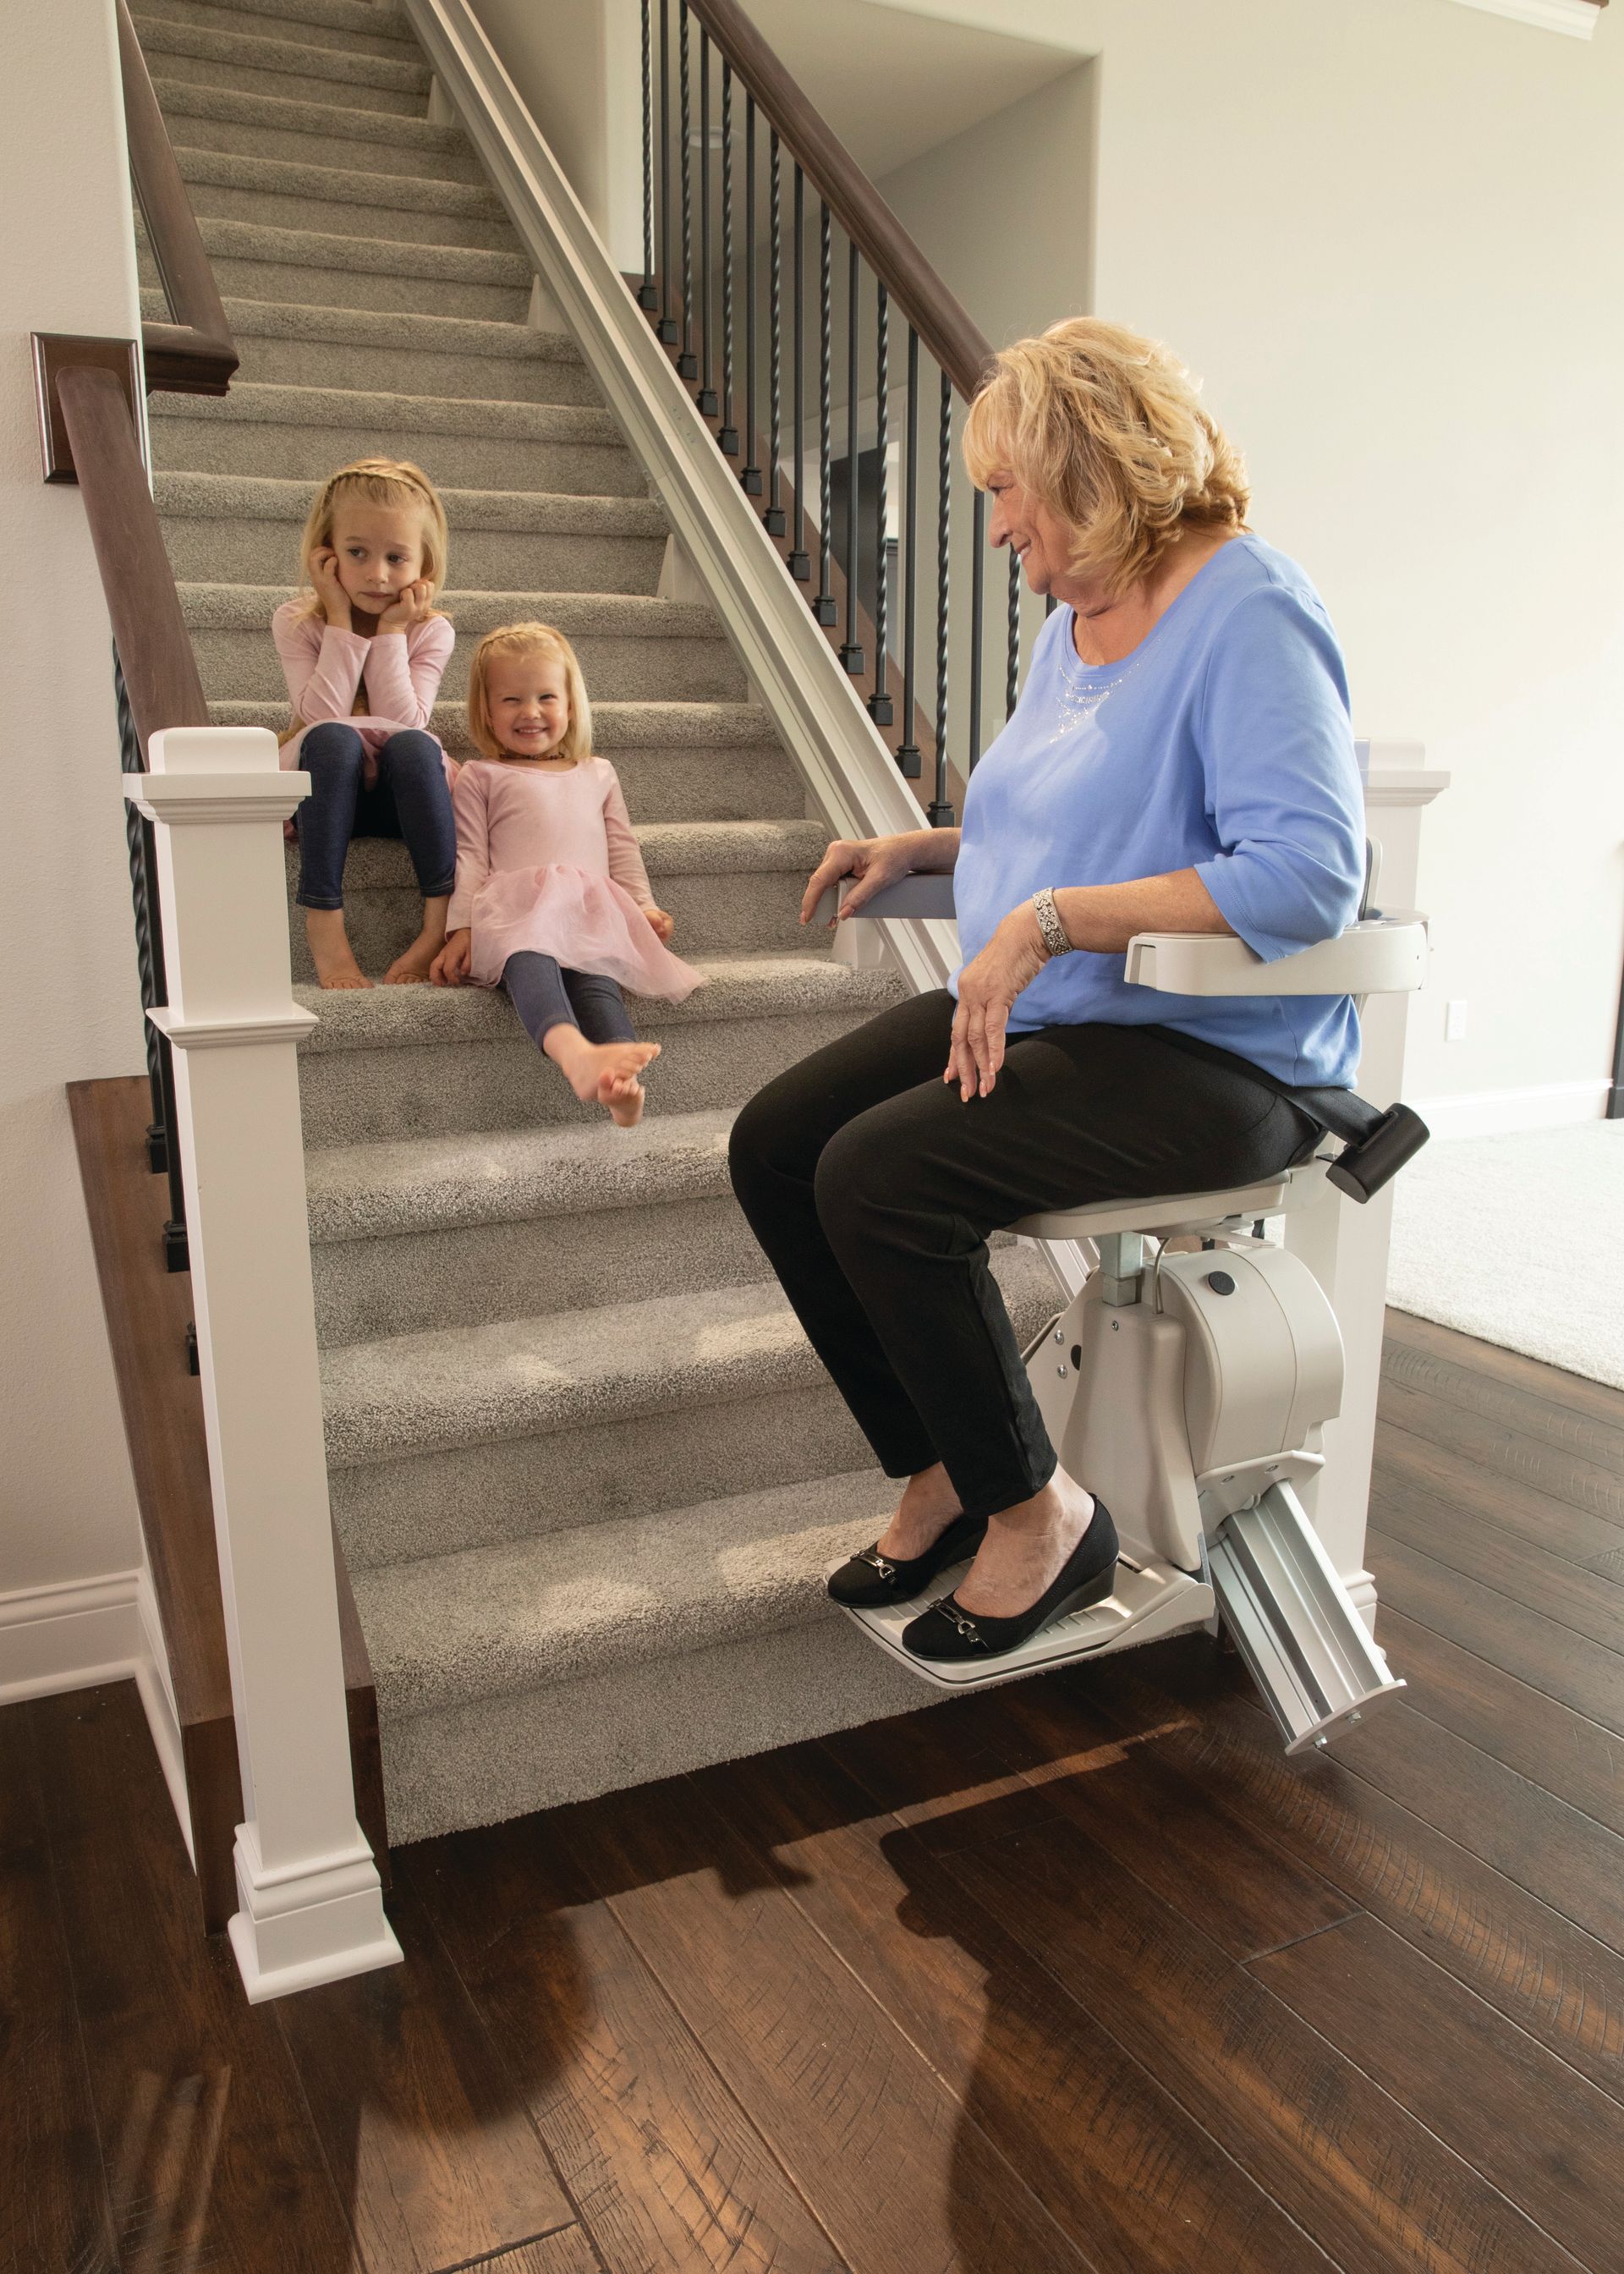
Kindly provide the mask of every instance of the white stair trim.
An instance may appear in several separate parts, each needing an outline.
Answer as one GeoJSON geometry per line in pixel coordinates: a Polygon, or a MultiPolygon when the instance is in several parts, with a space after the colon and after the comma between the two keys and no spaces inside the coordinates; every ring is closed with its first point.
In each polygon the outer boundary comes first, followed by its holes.
{"type": "Polygon", "coordinates": [[[1556,33],[1587,41],[1593,37],[1602,11],[1596,0],[1461,0],[1461,4],[1556,33]]]}

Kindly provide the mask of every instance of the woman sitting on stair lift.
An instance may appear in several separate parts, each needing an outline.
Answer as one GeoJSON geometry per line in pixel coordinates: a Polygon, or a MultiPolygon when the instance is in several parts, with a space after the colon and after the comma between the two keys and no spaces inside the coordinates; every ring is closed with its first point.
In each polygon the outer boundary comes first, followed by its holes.
{"type": "Polygon", "coordinates": [[[1125,983],[1124,952],[1139,932],[1233,934],[1267,961],[1337,937],[1358,911],[1365,865],[1364,812],[1342,656],[1321,600],[1299,567],[1247,530],[1244,465],[1168,350],[1116,325],[1079,318],[1004,350],[971,408],[963,440],[971,478],[992,494],[991,544],[1013,547],[1033,591],[1054,597],[1016,712],[975,768],[960,828],[832,844],[807,888],[803,922],[832,885],[849,879],[840,920],[906,873],[951,871],[963,962],[949,988],[899,1004],[769,1083],[737,1118],[730,1153],[734,1191],[808,1337],[889,1476],[906,1480],[888,1529],[829,1582],[846,1606],[909,1602],[936,1573],[974,1555],[957,1589],[905,1628],[906,1650],[935,1663],[1011,1653],[1052,1620],[1111,1593],[1118,1546],[1110,1512],[1057,1463],[988,1259],[988,1235],[1044,1209],[1244,1185],[1275,1174],[1312,1150],[1320,1130],[1279,1088],[1348,1083],[1360,1051],[1351,996],[1181,997],[1125,983]]]}

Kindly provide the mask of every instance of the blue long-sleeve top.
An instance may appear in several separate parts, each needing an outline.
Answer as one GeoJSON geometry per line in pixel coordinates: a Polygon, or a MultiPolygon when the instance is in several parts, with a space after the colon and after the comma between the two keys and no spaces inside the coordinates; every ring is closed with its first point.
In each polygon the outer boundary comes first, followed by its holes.
{"type": "MultiPolygon", "coordinates": [[[[1018,709],[976,766],[966,794],[954,885],[962,959],[974,960],[1004,916],[1040,888],[1118,884],[1193,868],[1232,930],[1267,960],[1336,936],[1357,915],[1365,865],[1365,817],[1342,659],[1322,601],[1295,562],[1249,533],[1218,549],[1127,659],[1090,668],[1076,656],[1071,608],[1057,606],[1037,639],[1018,709]]],[[[1015,1001],[1010,1031],[1090,1022],[1163,1025],[1235,1053],[1292,1086],[1350,1082],[1360,1055],[1357,1017],[1350,997],[1186,998],[1125,983],[1123,953],[1079,951],[1049,961],[1015,1001]]]]}

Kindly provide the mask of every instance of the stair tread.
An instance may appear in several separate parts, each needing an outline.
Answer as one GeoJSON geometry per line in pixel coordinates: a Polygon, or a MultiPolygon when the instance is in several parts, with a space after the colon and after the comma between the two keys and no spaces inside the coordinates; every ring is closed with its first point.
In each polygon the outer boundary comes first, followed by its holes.
{"type": "MultiPolygon", "coordinates": [[[[421,51],[402,12],[381,0],[207,0],[207,4],[224,15],[259,15],[315,28],[353,32],[365,36],[388,39],[410,51],[404,60],[421,61],[421,51]]],[[[165,0],[151,0],[151,4],[137,4],[132,12],[139,34],[149,18],[180,21],[167,16],[165,0]]]]}
{"type": "MultiPolygon", "coordinates": [[[[333,1346],[321,1358],[327,1458],[337,1468],[632,1419],[816,1384],[823,1372],[781,1289],[774,1279],[598,1307],[333,1346]]],[[[993,1269],[1019,1328],[1034,1332],[1058,1305],[1052,1278],[1036,1251],[1013,1243],[994,1254],[993,1269]]]]}
{"type": "MultiPolygon", "coordinates": [[[[565,333],[486,319],[400,312],[332,308],[322,304],[226,297],[222,305],[233,335],[319,341],[325,343],[382,347],[480,358],[550,361],[582,365],[585,361],[576,343],[565,333]]],[[[168,312],[160,292],[142,312],[160,318],[168,312]]]]}
{"type": "MultiPolygon", "coordinates": [[[[656,499],[561,492],[459,489],[444,486],[439,490],[455,535],[468,531],[664,537],[669,525],[663,508],[656,499]]],[[[312,479],[173,471],[155,473],[153,492],[162,516],[302,523],[320,483],[312,479]]]]}
{"type": "Polygon", "coordinates": [[[383,1710],[430,1713],[462,1702],[545,1686],[836,1616],[823,1584],[828,1570],[883,1528],[897,1487],[870,1468],[548,1534],[531,1540],[356,1571],[353,1580],[383,1710]]]}
{"type": "MultiPolygon", "coordinates": [[[[595,747],[605,755],[630,750],[781,749],[781,742],[770,714],[761,705],[703,700],[691,702],[617,700],[592,704],[595,747]]],[[[261,726],[279,734],[289,727],[287,701],[218,699],[208,704],[212,724],[261,726]]],[[[446,740],[463,720],[465,706],[459,703],[437,704],[430,728],[446,740]]]]}
{"type": "Polygon", "coordinates": [[[726,1156],[731,1110],[650,1116],[634,1132],[622,1132],[609,1126],[548,1127],[313,1148],[305,1156],[312,1243],[406,1235],[720,1194],[729,1190],[726,1156]]]}
{"type": "MultiPolygon", "coordinates": [[[[573,638],[595,636],[721,638],[721,627],[712,609],[702,603],[672,601],[644,594],[472,591],[451,589],[440,595],[440,602],[464,635],[509,621],[540,621],[554,624],[573,638]]],[[[193,629],[265,629],[274,611],[289,597],[286,585],[188,583],[177,585],[187,623],[193,629]]]]}
{"type": "MultiPolygon", "coordinates": [[[[827,827],[821,822],[784,817],[737,821],[668,820],[636,824],[639,846],[650,877],[726,877],[808,873],[830,842],[827,827]]],[[[343,875],[347,890],[416,892],[416,882],[408,849],[400,840],[359,837],[350,842],[343,875]]],[[[289,878],[294,876],[298,857],[296,847],[289,846],[286,854],[289,878]]]]}
{"type": "Polygon", "coordinates": [[[535,274],[528,256],[519,252],[293,228],[223,216],[205,216],[197,224],[206,252],[214,259],[232,259],[355,272],[527,288],[535,274]]]}
{"type": "Polygon", "coordinates": [[[473,164],[468,140],[461,127],[339,103],[321,104],[266,94],[243,94],[235,89],[164,78],[158,68],[150,73],[165,121],[173,117],[203,117],[275,132],[300,133],[331,147],[351,140],[378,141],[456,154],[473,164]]]}
{"type": "MultiPolygon", "coordinates": [[[[723,1018],[782,1017],[800,1013],[876,1010],[897,999],[901,983],[885,970],[858,970],[822,952],[791,954],[747,953],[692,960],[706,983],[680,1003],[631,997],[640,1025],[650,1028],[701,1023],[723,1018]]],[[[476,1041],[508,1043],[515,1039],[511,1011],[495,990],[384,987],[325,992],[317,987],[295,985],[295,1000],[318,1014],[319,1025],[299,1045],[302,1055],[380,1048],[412,1048],[476,1041]]]]}
{"type": "Polygon", "coordinates": [[[594,407],[482,398],[439,397],[262,381],[235,383],[224,397],[159,395],[153,397],[149,414],[155,422],[204,419],[213,423],[335,426],[371,425],[383,432],[402,427],[425,433],[568,442],[626,448],[624,439],[609,412],[594,407]]]}
{"type": "Polygon", "coordinates": [[[183,178],[186,182],[262,191],[274,195],[328,198],[345,203],[417,212],[437,211],[503,219],[506,212],[494,192],[480,184],[420,176],[400,176],[194,147],[177,141],[175,153],[183,178]]]}
{"type": "Polygon", "coordinates": [[[334,80],[408,94],[427,94],[433,75],[420,54],[398,60],[324,45],[319,48],[259,34],[219,30],[165,18],[161,12],[142,13],[138,36],[144,55],[178,55],[248,70],[268,70],[293,78],[330,76],[334,80]]]}

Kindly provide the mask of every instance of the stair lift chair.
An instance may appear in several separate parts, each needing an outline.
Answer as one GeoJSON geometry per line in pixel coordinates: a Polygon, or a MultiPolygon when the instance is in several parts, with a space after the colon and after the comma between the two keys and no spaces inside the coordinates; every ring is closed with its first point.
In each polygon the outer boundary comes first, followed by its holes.
{"type": "MultiPolygon", "coordinates": [[[[945,1689],[979,1688],[1194,1628],[1228,1630],[1294,1753],[1317,1746],[1401,1689],[1333,1566],[1295,1489],[1323,1468],[1322,1428],[1341,1409],[1344,1354],[1337,1315],[1302,1258],[1263,1238],[1265,1219],[1369,1200],[1427,1140],[1425,1124],[1402,1104],[1382,1112],[1345,1089],[1283,1090],[1323,1131],[1312,1157],[1248,1186],[1049,1211],[1016,1223],[1014,1231],[1041,1241],[1089,1243],[1099,1259],[1077,1296],[1024,1353],[1034,1392],[1062,1465],[1110,1506],[1124,1545],[1112,1597],[1054,1621],[1017,1650],[986,1662],[926,1663],[903,1650],[901,1631],[936,1594],[950,1592],[966,1566],[939,1575],[928,1599],[881,1608],[846,1608],[875,1641],[924,1680],[945,1689]],[[1177,1234],[1199,1235],[1200,1253],[1165,1252],[1177,1234]]],[[[1425,918],[1369,910],[1379,848],[1372,846],[1360,916],[1340,937],[1267,963],[1234,936],[1139,934],[1126,949],[1126,981],[1183,997],[1400,993],[1421,987],[1427,960],[1425,918]]],[[[951,918],[951,876],[914,875],[874,894],[863,917],[951,918]]],[[[831,892],[817,912],[827,922],[837,903],[831,892]]]]}

